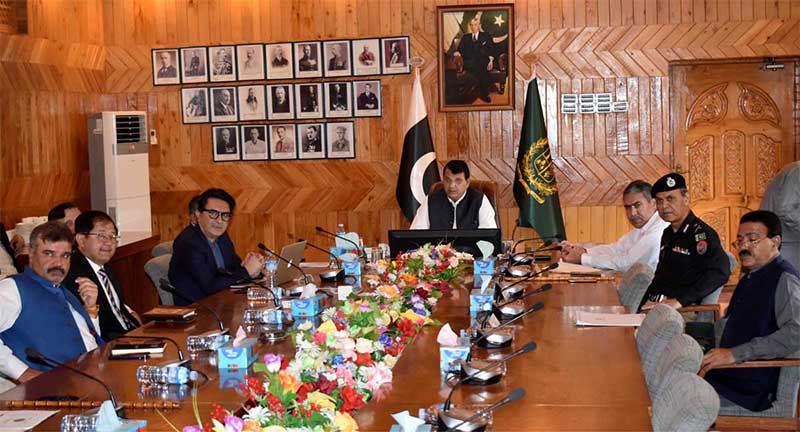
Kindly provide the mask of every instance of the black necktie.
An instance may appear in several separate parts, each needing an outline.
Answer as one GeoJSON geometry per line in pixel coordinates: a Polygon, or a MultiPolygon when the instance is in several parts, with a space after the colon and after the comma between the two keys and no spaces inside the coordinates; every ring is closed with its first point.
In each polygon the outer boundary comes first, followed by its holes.
{"type": "Polygon", "coordinates": [[[111,281],[103,267],[97,270],[110,304],[115,315],[122,325],[125,330],[129,330],[137,326],[131,322],[121,310],[122,305],[118,304],[120,303],[111,284],[111,281]]]}

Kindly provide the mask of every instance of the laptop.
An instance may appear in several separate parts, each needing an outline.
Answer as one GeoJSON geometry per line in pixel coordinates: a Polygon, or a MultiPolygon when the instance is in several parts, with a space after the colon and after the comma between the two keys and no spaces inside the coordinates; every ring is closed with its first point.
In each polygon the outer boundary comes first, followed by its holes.
{"type": "MultiPolygon", "coordinates": [[[[297,266],[299,266],[304,255],[304,251],[306,246],[306,241],[301,241],[284,246],[281,250],[280,255],[297,266]]],[[[276,274],[276,284],[279,285],[289,282],[295,278],[302,276],[302,273],[295,268],[290,266],[285,262],[281,260],[278,260],[278,268],[276,274]]]]}

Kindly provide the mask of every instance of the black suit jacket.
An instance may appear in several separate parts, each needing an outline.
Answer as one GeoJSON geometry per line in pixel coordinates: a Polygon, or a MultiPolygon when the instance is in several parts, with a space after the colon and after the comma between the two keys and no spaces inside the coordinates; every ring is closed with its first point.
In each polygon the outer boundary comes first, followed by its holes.
{"type": "MultiPolygon", "coordinates": [[[[78,285],[75,280],[77,277],[86,277],[96,284],[99,289],[97,303],[99,306],[99,318],[101,334],[102,338],[107,341],[124,335],[126,331],[119,322],[113,312],[112,307],[105,293],[105,288],[92,268],[86,257],[77,249],[75,249],[71,258],[70,265],[70,269],[64,281],[64,286],[78,298],[78,285]]],[[[120,310],[123,315],[133,323],[139,324],[135,317],[126,309],[121,285],[110,266],[103,266],[113,286],[114,291],[121,305],[120,310]]]]}
{"type": "Polygon", "coordinates": [[[24,265],[19,265],[18,260],[16,259],[14,251],[12,247],[9,239],[6,233],[6,229],[2,223],[0,223],[0,245],[8,254],[11,258],[17,270],[20,274],[23,271],[24,265]]]}
{"type": "MultiPolygon", "coordinates": [[[[186,296],[193,301],[201,300],[206,297],[227,288],[238,281],[249,277],[246,270],[241,265],[241,259],[236,253],[233,245],[227,233],[218,238],[216,242],[220,249],[226,269],[232,275],[227,275],[219,271],[210,246],[207,239],[198,226],[189,225],[178,235],[173,244],[173,253],[168,274],[170,282],[186,296]]],[[[191,303],[175,295],[174,299],[176,305],[186,305],[191,303]]]]}

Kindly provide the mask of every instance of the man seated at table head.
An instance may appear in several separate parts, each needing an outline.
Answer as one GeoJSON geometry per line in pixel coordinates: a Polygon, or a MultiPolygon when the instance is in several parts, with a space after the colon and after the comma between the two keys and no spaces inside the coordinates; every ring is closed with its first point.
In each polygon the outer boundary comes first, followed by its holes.
{"type": "Polygon", "coordinates": [[[89,278],[77,277],[79,299],[68,290],[63,283],[69,271],[72,252],[73,234],[63,223],[51,221],[35,227],[31,234],[31,249],[29,266],[21,273],[0,281],[0,373],[22,383],[51,368],[29,360],[25,354],[26,348],[32,348],[48,357],[61,362],[66,362],[104,343],[99,334],[98,307],[97,302],[98,288],[89,278]]]}
{"type": "Polygon", "coordinates": [[[83,213],[75,220],[75,240],[77,248],[72,254],[69,272],[63,284],[74,294],[78,295],[79,286],[75,281],[80,278],[90,279],[98,288],[99,319],[101,335],[105,340],[114,339],[140,326],[141,322],[136,313],[125,304],[122,286],[108,263],[116,252],[119,237],[117,227],[109,215],[100,211],[91,210],[83,213]]]}
{"type": "Polygon", "coordinates": [[[571,243],[567,241],[562,241],[562,259],[567,262],[586,265],[597,268],[623,272],[629,269],[635,262],[643,262],[655,270],[658,261],[660,242],[663,231],[669,224],[660,217],[656,210],[656,205],[651,193],[652,185],[642,180],[635,180],[627,185],[623,192],[623,203],[628,221],[635,228],[623,236],[615,243],[596,245],[571,243]]]}
{"type": "Polygon", "coordinates": [[[58,221],[66,224],[73,233],[74,234],[75,230],[74,226],[75,220],[81,212],[77,205],[71,202],[64,202],[53,207],[48,213],[48,221],[58,221]]]}
{"type": "Polygon", "coordinates": [[[735,247],[738,251],[742,266],[742,274],[725,315],[715,326],[715,347],[704,356],[700,373],[720,393],[722,406],[735,404],[753,411],[763,411],[771,406],[777,392],[780,368],[724,369],[709,369],[750,360],[795,357],[800,353],[800,272],[780,254],[782,235],[781,222],[777,215],[768,211],[760,210],[747,213],[741,217],[735,247]]]}
{"type": "Polygon", "coordinates": [[[470,173],[468,165],[463,160],[451,160],[443,168],[443,188],[428,195],[419,208],[411,225],[410,229],[472,229],[497,228],[495,216],[495,210],[487,197],[481,192],[470,186],[470,173]]]}
{"type": "MultiPolygon", "coordinates": [[[[243,261],[236,253],[233,243],[227,234],[227,230],[233,217],[235,208],[235,199],[223,189],[208,189],[199,196],[195,216],[198,223],[188,225],[177,237],[173,244],[173,253],[168,274],[170,282],[182,293],[194,302],[227,288],[238,281],[259,276],[263,268],[264,257],[256,252],[249,252],[243,261]]],[[[178,306],[190,303],[176,295],[175,302],[178,306]]]]}
{"type": "Polygon", "coordinates": [[[670,173],[660,178],[653,186],[652,191],[660,217],[670,224],[662,233],[659,257],[654,277],[643,299],[643,303],[649,299],[653,301],[666,297],[665,303],[676,308],[687,305],[700,303],[702,299],[724,285],[730,276],[730,262],[721,244],[717,232],[691,212],[689,194],[685,180],[680,174],[670,173]]]}

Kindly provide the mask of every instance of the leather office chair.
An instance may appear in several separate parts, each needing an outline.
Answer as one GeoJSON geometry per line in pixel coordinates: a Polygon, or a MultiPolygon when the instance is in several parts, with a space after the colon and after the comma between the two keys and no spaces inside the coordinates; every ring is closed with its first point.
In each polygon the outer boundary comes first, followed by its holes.
{"type": "Polygon", "coordinates": [[[703,379],[694,374],[688,373],[682,373],[670,382],[665,384],[664,389],[660,391],[653,403],[652,427],[655,432],[665,431],[705,431],[713,424],[719,410],[720,404],[719,398],[713,387],[703,379]]]}
{"type": "MultiPolygon", "coordinates": [[[[498,208],[497,203],[497,184],[492,181],[487,181],[470,179],[470,186],[483,193],[487,198],[494,209],[495,213],[495,218],[498,229],[501,228],[498,208]]],[[[431,194],[443,188],[443,182],[440,181],[433,184],[430,189],[429,194],[431,194]]]]}
{"type": "Polygon", "coordinates": [[[658,304],[648,312],[646,317],[642,323],[636,334],[636,341],[642,364],[645,378],[649,384],[655,372],[656,366],[661,355],[666,347],[671,341],[676,336],[683,333],[685,324],[682,316],[672,307],[662,304],[658,304]]]}
{"type": "Polygon", "coordinates": [[[623,275],[618,291],[621,304],[626,307],[629,313],[636,313],[647,290],[654,276],[654,270],[648,265],[644,263],[638,262],[632,265],[623,275]]]}
{"type": "Polygon", "coordinates": [[[168,272],[172,254],[164,254],[151,259],[144,265],[144,270],[155,286],[159,296],[162,305],[174,305],[174,299],[172,293],[165,291],[160,288],[160,279],[168,279],[168,272]]]}
{"type": "Polygon", "coordinates": [[[172,254],[173,248],[173,241],[167,241],[158,244],[154,246],[151,253],[152,257],[156,257],[167,254],[172,254]]]}
{"type": "Polygon", "coordinates": [[[648,379],[648,389],[651,400],[655,400],[661,389],[682,373],[697,374],[701,366],[703,355],[702,347],[690,336],[686,334],[679,334],[670,341],[657,361],[653,376],[648,379]]]}

